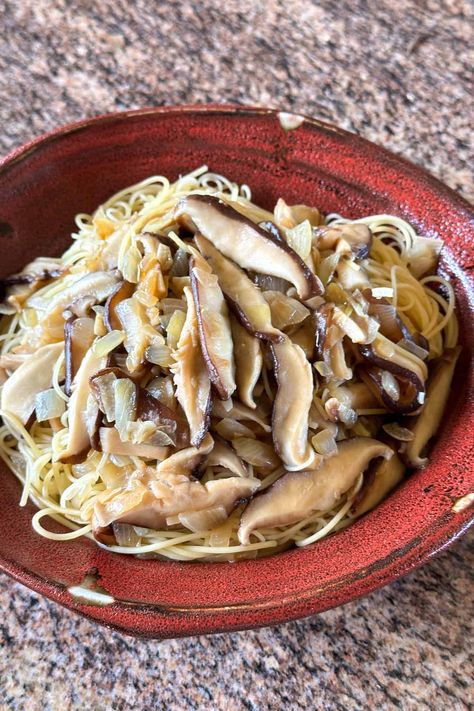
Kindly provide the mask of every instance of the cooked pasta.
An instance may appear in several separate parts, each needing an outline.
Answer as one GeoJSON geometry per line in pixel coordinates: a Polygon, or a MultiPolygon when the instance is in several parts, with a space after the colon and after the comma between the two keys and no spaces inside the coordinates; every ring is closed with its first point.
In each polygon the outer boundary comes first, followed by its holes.
{"type": "Polygon", "coordinates": [[[64,542],[86,535],[110,551],[179,560],[233,560],[271,554],[294,545],[303,547],[346,527],[379,502],[411,469],[426,465],[426,449],[439,424],[459,349],[454,290],[447,279],[435,274],[442,241],[420,237],[409,223],[393,215],[376,215],[354,220],[278,200],[273,213],[251,202],[251,190],[203,167],[172,182],[156,175],[115,194],[92,214],[78,214],[71,245],[61,257],[36,259],[19,274],[3,279],[0,330],[1,425],[0,456],[23,484],[22,507],[30,499],[39,507],[31,522],[38,534],[64,542]],[[50,530],[48,518],[69,529],[50,530]]]}

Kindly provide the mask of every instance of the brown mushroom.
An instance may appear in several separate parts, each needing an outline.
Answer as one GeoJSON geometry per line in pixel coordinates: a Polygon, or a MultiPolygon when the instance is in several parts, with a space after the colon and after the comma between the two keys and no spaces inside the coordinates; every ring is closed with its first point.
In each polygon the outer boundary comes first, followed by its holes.
{"type": "Polygon", "coordinates": [[[169,454],[169,448],[150,444],[146,442],[140,443],[135,443],[121,440],[120,435],[116,428],[112,427],[100,427],[99,432],[100,450],[106,453],[117,455],[140,457],[147,459],[161,461],[165,460],[169,454]]]}
{"type": "Polygon", "coordinates": [[[251,409],[256,409],[256,404],[253,398],[253,392],[262,371],[263,360],[261,350],[260,341],[246,330],[238,321],[231,313],[230,320],[234,349],[234,355],[236,367],[236,381],[238,396],[241,402],[251,409]]]}
{"type": "Polygon", "coordinates": [[[308,415],[312,401],[313,393],[313,379],[312,370],[301,348],[293,344],[287,337],[282,343],[271,344],[271,348],[274,364],[274,372],[278,387],[274,402],[272,420],[272,433],[275,450],[288,469],[297,470],[312,466],[315,459],[315,453],[307,440],[308,434],[308,415]]]}
{"type": "Polygon", "coordinates": [[[7,309],[1,308],[0,313],[19,310],[26,299],[36,290],[40,287],[44,286],[44,283],[63,274],[66,269],[55,262],[51,262],[47,259],[40,258],[27,265],[21,273],[8,276],[0,279],[0,305],[7,309]]]}
{"type": "Polygon", "coordinates": [[[373,343],[358,346],[359,352],[365,361],[358,369],[360,377],[379,399],[385,407],[394,412],[405,413],[415,412],[423,402],[425,390],[425,382],[428,372],[425,363],[415,356],[394,344],[384,337],[379,335],[373,343]],[[394,388],[388,387],[394,378],[396,382],[394,388]],[[398,394],[395,398],[393,390],[398,394]],[[387,377],[387,373],[394,377],[387,377]]]}
{"type": "Polygon", "coordinates": [[[284,242],[276,240],[273,236],[215,196],[203,195],[191,195],[180,200],[173,215],[195,231],[199,232],[212,242],[216,248],[243,268],[280,277],[287,280],[294,285],[301,299],[305,300],[322,293],[323,289],[318,277],[313,273],[299,256],[284,242]]]}
{"type": "Polygon", "coordinates": [[[95,424],[99,410],[98,406],[92,411],[91,401],[87,402],[90,394],[89,381],[93,375],[107,366],[107,356],[98,356],[91,347],[84,356],[72,384],[72,394],[68,403],[68,426],[69,432],[66,450],[57,457],[56,461],[72,464],[80,462],[86,458],[91,446],[90,435],[95,424]]]}
{"type": "Polygon", "coordinates": [[[71,393],[71,388],[73,380],[81,364],[85,354],[91,346],[95,338],[94,329],[94,319],[87,317],[78,318],[72,317],[65,322],[64,329],[65,351],[65,381],[64,390],[68,397],[71,393]]]}
{"type": "Polygon", "coordinates": [[[51,387],[52,381],[53,369],[63,350],[63,343],[57,343],[40,347],[35,353],[29,354],[22,364],[13,372],[3,386],[1,393],[1,410],[16,416],[24,426],[28,423],[35,409],[35,399],[37,394],[51,387]]]}
{"type": "Polygon", "coordinates": [[[94,297],[94,303],[100,303],[106,300],[114,290],[120,279],[119,271],[113,271],[103,272],[99,271],[86,274],[67,286],[61,291],[51,297],[47,295],[34,295],[28,299],[28,304],[44,312],[44,317],[51,319],[59,317],[68,306],[79,299],[85,297],[94,297]]]}
{"type": "Polygon", "coordinates": [[[199,446],[193,446],[182,449],[174,453],[159,464],[157,469],[158,473],[164,475],[169,474],[190,476],[199,471],[209,455],[212,451],[215,445],[213,439],[209,433],[207,433],[199,446]]]}
{"type": "Polygon", "coordinates": [[[115,305],[114,310],[122,329],[125,333],[125,338],[124,345],[128,355],[127,360],[127,369],[132,373],[139,369],[146,359],[145,353],[150,343],[151,338],[149,331],[146,327],[148,323],[145,307],[134,295],[128,299],[124,299],[115,305]]]}
{"type": "Polygon", "coordinates": [[[114,290],[106,300],[104,314],[104,322],[108,331],[116,330],[120,330],[124,327],[116,312],[117,305],[122,301],[131,297],[135,290],[136,285],[127,281],[123,281],[117,285],[114,290]]]}
{"type": "Polygon", "coordinates": [[[403,458],[409,466],[419,468],[425,467],[429,460],[424,456],[426,447],[439,428],[450,392],[450,388],[457,361],[462,348],[458,346],[445,352],[434,368],[432,376],[428,384],[425,403],[420,413],[414,422],[405,424],[413,434],[413,439],[403,444],[403,458]]]}
{"type": "Polygon", "coordinates": [[[200,340],[203,355],[208,371],[210,379],[220,399],[227,400],[231,397],[236,388],[233,343],[227,306],[216,276],[212,272],[205,259],[192,256],[190,263],[190,274],[191,286],[197,318],[200,340]]]}
{"type": "Polygon", "coordinates": [[[168,528],[167,519],[191,512],[202,511],[219,506],[223,506],[228,516],[238,503],[250,497],[259,486],[258,480],[238,477],[210,481],[203,485],[197,481],[191,481],[187,476],[169,473],[160,473],[148,466],[144,471],[137,471],[129,477],[127,485],[112,496],[108,496],[102,501],[98,500],[94,507],[94,528],[103,528],[116,521],[145,527],[156,530],[162,530],[168,528]]]}
{"type": "Polygon", "coordinates": [[[274,341],[281,340],[283,336],[280,331],[273,327],[271,320],[271,311],[261,291],[249,278],[242,269],[224,256],[205,238],[197,233],[195,240],[201,252],[209,262],[213,271],[217,276],[221,287],[228,300],[230,306],[241,324],[252,334],[261,339],[274,341]]]}
{"type": "Polygon", "coordinates": [[[319,468],[287,473],[273,484],[269,489],[252,500],[243,513],[238,533],[240,542],[244,545],[250,543],[250,535],[255,529],[287,525],[304,519],[316,511],[326,512],[331,510],[339,500],[356,482],[358,477],[363,473],[370,461],[378,457],[390,458],[394,451],[386,445],[374,439],[358,437],[339,442],[337,454],[323,461],[319,468]]]}
{"type": "Polygon", "coordinates": [[[189,425],[191,434],[190,441],[195,446],[199,446],[202,442],[210,424],[210,411],[212,403],[211,394],[211,383],[202,353],[199,341],[198,323],[191,290],[186,286],[184,292],[187,304],[186,320],[182,330],[174,356],[176,362],[171,368],[173,373],[177,399],[184,411],[189,425]]]}
{"type": "MultiPolygon", "coordinates": [[[[187,424],[181,416],[155,397],[149,391],[133,382],[136,396],[136,421],[153,422],[159,432],[165,434],[167,438],[174,447],[186,447],[189,442],[189,434],[187,424]]],[[[115,367],[109,367],[95,373],[90,380],[90,386],[99,407],[106,416],[109,422],[113,422],[115,406],[114,397],[114,382],[118,379],[124,379],[134,382],[125,372],[115,367]]],[[[153,445],[152,438],[147,444],[153,445]]]]}
{"type": "Polygon", "coordinates": [[[360,516],[374,508],[378,505],[403,478],[405,471],[405,466],[398,456],[394,453],[390,459],[375,459],[364,474],[364,479],[362,487],[356,495],[352,508],[352,513],[356,516],[360,516]]]}

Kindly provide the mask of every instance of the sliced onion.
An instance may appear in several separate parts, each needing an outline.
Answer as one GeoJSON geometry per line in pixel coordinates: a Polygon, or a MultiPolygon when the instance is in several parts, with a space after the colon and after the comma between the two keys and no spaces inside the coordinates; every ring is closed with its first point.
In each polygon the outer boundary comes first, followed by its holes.
{"type": "Polygon", "coordinates": [[[382,371],[381,381],[382,387],[392,400],[396,402],[400,399],[400,391],[398,383],[396,379],[393,374],[388,371],[382,371]]]}
{"type": "Polygon", "coordinates": [[[136,245],[132,245],[126,252],[122,259],[120,269],[125,280],[131,283],[137,283],[139,278],[139,267],[142,257],[141,253],[136,245]]]}
{"type": "Polygon", "coordinates": [[[228,518],[226,510],[222,505],[198,511],[191,511],[178,514],[178,520],[180,524],[194,532],[205,531],[213,528],[223,523],[228,518]]]}
{"type": "Polygon", "coordinates": [[[375,287],[370,289],[373,297],[378,299],[379,298],[393,298],[394,293],[393,288],[389,287],[375,287]]]}
{"type": "Polygon", "coordinates": [[[58,394],[54,388],[51,388],[38,393],[35,398],[35,403],[36,419],[40,422],[60,417],[65,413],[65,401],[58,394]]]}
{"type": "Polygon", "coordinates": [[[154,397],[172,410],[176,410],[177,401],[175,397],[174,387],[172,378],[170,376],[154,378],[146,387],[146,390],[154,397]]]}
{"type": "Polygon", "coordinates": [[[150,343],[145,352],[145,357],[148,362],[164,367],[169,368],[174,362],[172,355],[171,348],[167,345],[161,342],[160,338],[153,338],[150,343]]]}
{"type": "Polygon", "coordinates": [[[117,379],[114,373],[110,372],[94,377],[91,381],[91,387],[96,397],[100,409],[105,415],[108,422],[113,422],[115,418],[115,395],[114,384],[117,379]]]}
{"type": "Polygon", "coordinates": [[[176,310],[180,310],[186,312],[186,303],[181,299],[170,297],[165,297],[160,303],[160,308],[163,314],[173,314],[176,310]]]}
{"type": "Polygon", "coordinates": [[[99,357],[105,356],[106,355],[114,350],[124,341],[125,335],[123,331],[113,330],[108,333],[97,340],[92,347],[95,354],[99,357]]]}
{"type": "Polygon", "coordinates": [[[330,378],[334,376],[333,372],[331,368],[328,364],[323,361],[318,361],[314,363],[314,367],[315,369],[319,374],[320,375],[325,378],[330,378]]]}
{"type": "Polygon", "coordinates": [[[253,439],[242,437],[238,437],[232,441],[232,445],[241,459],[254,466],[264,468],[276,468],[281,463],[272,445],[253,439]]]}
{"type": "Polygon", "coordinates": [[[342,254],[334,253],[322,259],[322,260],[317,269],[317,274],[322,282],[325,287],[329,283],[333,276],[338,264],[342,254]]]}
{"type": "Polygon", "coordinates": [[[410,340],[404,338],[398,341],[397,345],[404,349],[408,351],[423,361],[429,356],[429,352],[414,342],[410,340]]]}
{"type": "Polygon", "coordinates": [[[238,437],[254,438],[255,434],[251,429],[240,422],[232,418],[224,418],[216,424],[214,428],[217,433],[226,440],[229,441],[233,440],[238,437]]]}
{"type": "Polygon", "coordinates": [[[254,273],[252,277],[253,282],[263,291],[277,291],[286,294],[291,286],[289,282],[281,278],[269,275],[262,274],[258,273],[254,273]]]}
{"type": "Polygon", "coordinates": [[[294,227],[286,230],[286,240],[289,246],[304,260],[310,255],[312,243],[312,230],[311,225],[308,219],[307,219],[294,227]]]}
{"type": "Polygon", "coordinates": [[[324,429],[315,435],[314,435],[311,440],[314,450],[323,456],[329,457],[337,453],[337,446],[333,432],[328,429],[324,429]]]}
{"type": "Polygon", "coordinates": [[[167,432],[157,426],[155,422],[148,420],[140,420],[127,423],[127,440],[131,441],[134,444],[140,444],[145,443],[160,447],[164,447],[174,445],[175,441],[169,436],[167,432]]]}
{"type": "Polygon", "coordinates": [[[141,539],[141,536],[137,534],[136,529],[132,526],[128,524],[124,523],[119,523],[113,522],[112,527],[118,546],[134,546],[138,545],[141,539]]]}
{"type": "Polygon", "coordinates": [[[348,336],[353,343],[361,343],[365,342],[365,334],[361,327],[338,307],[334,306],[332,314],[332,322],[339,327],[344,334],[348,336]]]}
{"type": "Polygon", "coordinates": [[[167,342],[168,346],[172,349],[176,349],[186,318],[184,311],[180,310],[175,310],[172,315],[168,323],[167,328],[167,342]]]}
{"type": "Polygon", "coordinates": [[[115,414],[114,415],[115,425],[123,442],[127,440],[127,431],[128,423],[136,420],[137,398],[137,390],[135,384],[128,378],[121,378],[114,382],[115,414]]]}
{"type": "Polygon", "coordinates": [[[281,330],[291,326],[296,325],[304,321],[310,314],[309,310],[299,301],[283,294],[280,291],[265,291],[263,295],[270,307],[273,326],[281,330]]]}
{"type": "Polygon", "coordinates": [[[414,434],[408,429],[399,425],[398,423],[394,422],[392,423],[388,423],[383,425],[383,429],[387,434],[395,439],[402,441],[410,441],[414,439],[414,434]]]}
{"type": "Polygon", "coordinates": [[[189,256],[188,252],[181,248],[178,248],[174,256],[173,260],[173,264],[169,273],[173,277],[181,277],[188,276],[189,272],[189,256]]]}

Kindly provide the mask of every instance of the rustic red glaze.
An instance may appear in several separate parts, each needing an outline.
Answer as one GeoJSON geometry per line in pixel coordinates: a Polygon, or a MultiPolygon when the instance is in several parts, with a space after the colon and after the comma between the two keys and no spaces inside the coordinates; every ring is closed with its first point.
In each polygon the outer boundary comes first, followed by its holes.
{"type": "Polygon", "coordinates": [[[57,255],[67,246],[75,212],[90,211],[114,191],[158,172],[172,178],[203,164],[251,187],[256,202],[271,208],[279,195],[289,202],[304,202],[353,217],[385,212],[401,215],[429,236],[441,236],[447,243],[441,268],[450,275],[458,298],[463,353],[444,422],[428,468],[413,475],[378,508],[345,531],[303,550],[294,550],[259,561],[247,561],[231,564],[186,564],[144,560],[105,552],[86,539],[62,544],[36,536],[29,523],[35,507],[19,508],[20,486],[11,473],[2,465],[0,536],[0,567],[20,582],[79,613],[130,634],[154,637],[170,637],[255,627],[306,616],[346,602],[383,585],[421,564],[464,532],[474,519],[473,507],[454,514],[453,503],[474,489],[473,441],[474,423],[471,349],[474,339],[471,315],[474,293],[468,274],[474,265],[473,214],[465,201],[422,170],[355,135],[311,119],[287,134],[282,130],[275,111],[237,107],[201,106],[142,110],[97,118],[63,128],[15,151],[0,164],[0,246],[2,251],[1,274],[12,273],[36,255],[57,255]],[[108,607],[86,607],[73,599],[66,588],[79,583],[90,568],[98,568],[102,586],[117,600],[108,607]]]}

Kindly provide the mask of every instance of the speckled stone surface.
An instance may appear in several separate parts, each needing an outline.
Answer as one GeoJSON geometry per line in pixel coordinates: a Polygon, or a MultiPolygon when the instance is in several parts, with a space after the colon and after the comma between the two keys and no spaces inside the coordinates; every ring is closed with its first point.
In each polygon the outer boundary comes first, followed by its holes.
{"type": "MultiPolygon", "coordinates": [[[[471,2],[326,0],[316,4],[305,0],[257,3],[252,0],[202,0],[198,2],[102,0],[91,1],[31,0],[0,2],[0,151],[5,152],[44,131],[73,120],[115,110],[167,103],[233,102],[277,106],[333,121],[418,162],[470,200],[474,199],[472,168],[473,53],[469,51],[474,13],[471,2]]],[[[473,697],[474,539],[471,535],[422,569],[365,599],[311,619],[260,631],[165,642],[139,641],[99,628],[3,577],[0,583],[0,710],[61,711],[68,709],[303,709],[471,709],[473,697]]]]}

